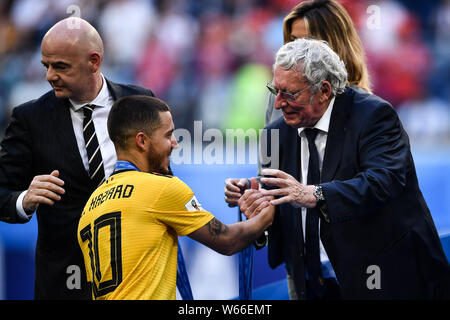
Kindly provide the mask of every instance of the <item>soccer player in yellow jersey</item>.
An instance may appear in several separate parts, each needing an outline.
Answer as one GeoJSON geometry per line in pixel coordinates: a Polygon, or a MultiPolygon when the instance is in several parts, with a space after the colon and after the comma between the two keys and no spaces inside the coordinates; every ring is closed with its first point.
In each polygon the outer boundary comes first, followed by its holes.
{"type": "Polygon", "coordinates": [[[117,100],[112,108],[108,120],[108,131],[116,149],[118,160],[115,172],[92,194],[83,211],[78,226],[78,241],[83,253],[88,280],[92,287],[93,299],[176,299],[177,248],[178,236],[186,235],[222,254],[231,255],[250,245],[272,222],[274,210],[266,198],[255,188],[248,191],[241,199],[241,204],[250,219],[229,225],[224,225],[210,213],[202,208],[191,189],[178,178],[169,175],[169,158],[173,148],[178,146],[173,134],[174,126],[169,108],[166,103],[156,98],[145,96],[130,96],[117,100]]]}

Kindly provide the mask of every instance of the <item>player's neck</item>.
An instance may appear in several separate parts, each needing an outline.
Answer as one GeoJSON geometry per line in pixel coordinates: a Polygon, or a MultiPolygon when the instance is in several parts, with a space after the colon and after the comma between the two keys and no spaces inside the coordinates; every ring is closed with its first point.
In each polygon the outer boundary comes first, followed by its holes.
{"type": "Polygon", "coordinates": [[[126,153],[127,154],[118,151],[117,154],[117,160],[120,161],[127,161],[131,163],[135,166],[141,171],[146,172],[150,172],[148,166],[147,161],[141,156],[137,156],[130,152],[126,153]]]}

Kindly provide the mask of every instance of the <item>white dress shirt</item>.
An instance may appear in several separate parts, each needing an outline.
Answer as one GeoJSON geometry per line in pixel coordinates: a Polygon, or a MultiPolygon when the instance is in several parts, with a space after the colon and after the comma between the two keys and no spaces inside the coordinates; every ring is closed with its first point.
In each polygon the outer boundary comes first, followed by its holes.
{"type": "MultiPolygon", "coordinates": [[[[319,160],[319,164],[320,172],[322,172],[322,167],[330,121],[332,111],[335,99],[334,96],[327,109],[321,118],[316,124],[313,128],[319,129],[319,131],[315,140],[316,147],[318,152],[319,160]]],[[[308,183],[307,178],[308,174],[309,154],[308,142],[304,130],[306,128],[299,128],[298,133],[301,139],[301,183],[307,185],[308,183]]],[[[320,249],[321,261],[323,265],[330,265],[328,257],[321,241],[320,242],[320,249]]],[[[305,242],[305,232],[306,218],[307,208],[303,207],[301,208],[302,220],[303,236],[305,242]]],[[[334,271],[333,273],[328,276],[334,276],[334,271]]],[[[319,235],[320,238],[320,232],[319,235]]]]}
{"type": "MultiPolygon", "coordinates": [[[[109,112],[114,102],[113,98],[108,89],[104,76],[102,74],[102,80],[103,82],[101,90],[95,99],[88,103],[78,103],[69,98],[71,104],[70,111],[73,127],[78,147],[85,169],[89,174],[89,168],[88,157],[83,132],[83,123],[84,113],[82,107],[88,104],[92,104],[96,106],[93,112],[92,116],[101,153],[105,172],[105,177],[108,177],[113,171],[117,158],[114,145],[109,137],[107,129],[107,120],[109,112]]],[[[18,215],[24,218],[28,218],[33,214],[27,215],[23,209],[22,202],[27,190],[24,190],[19,196],[16,202],[16,208],[18,215]]]]}

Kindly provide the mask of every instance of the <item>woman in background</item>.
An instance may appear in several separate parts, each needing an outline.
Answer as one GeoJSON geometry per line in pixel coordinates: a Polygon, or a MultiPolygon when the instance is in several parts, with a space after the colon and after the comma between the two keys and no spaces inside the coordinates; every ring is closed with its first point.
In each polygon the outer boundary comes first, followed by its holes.
{"type": "MultiPolygon", "coordinates": [[[[359,87],[372,94],[370,84],[368,71],[365,60],[365,55],[363,47],[352,20],[344,7],[334,0],[313,0],[302,2],[292,9],[285,18],[283,22],[283,29],[284,43],[292,41],[298,38],[308,37],[327,41],[330,46],[339,56],[345,64],[348,74],[348,85],[359,87]]],[[[282,111],[274,109],[275,96],[270,93],[266,115],[266,125],[282,116],[282,111]]]]}

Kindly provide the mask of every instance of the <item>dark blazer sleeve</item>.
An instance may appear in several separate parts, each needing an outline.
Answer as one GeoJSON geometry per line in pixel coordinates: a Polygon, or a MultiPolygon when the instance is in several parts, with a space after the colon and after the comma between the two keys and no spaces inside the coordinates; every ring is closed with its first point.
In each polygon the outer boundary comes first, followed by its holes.
{"type": "Polygon", "coordinates": [[[4,139],[1,143],[0,158],[0,220],[10,223],[24,223],[30,220],[25,220],[18,216],[16,212],[16,201],[21,192],[27,189],[32,178],[32,157],[31,140],[34,139],[30,135],[26,120],[23,111],[31,106],[31,102],[13,109],[11,121],[6,130],[4,139]]]}
{"type": "Polygon", "coordinates": [[[411,170],[408,139],[402,127],[396,112],[388,103],[382,103],[371,109],[371,113],[365,116],[365,121],[360,121],[360,128],[348,133],[357,141],[356,150],[349,150],[344,144],[344,152],[343,159],[349,159],[344,164],[341,174],[345,175],[345,164],[358,166],[356,175],[346,180],[339,179],[321,184],[323,189],[326,200],[328,219],[330,223],[351,220],[376,211],[381,207],[402,194],[406,187],[407,170],[411,170]],[[352,154],[356,152],[356,159],[352,154]]]}

